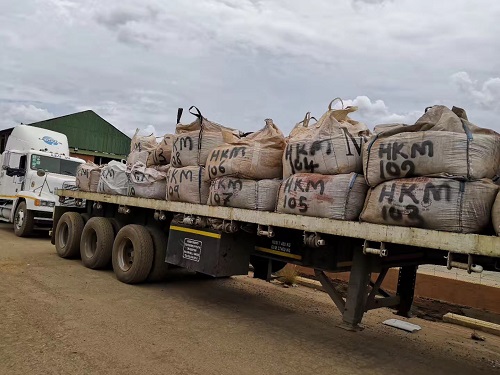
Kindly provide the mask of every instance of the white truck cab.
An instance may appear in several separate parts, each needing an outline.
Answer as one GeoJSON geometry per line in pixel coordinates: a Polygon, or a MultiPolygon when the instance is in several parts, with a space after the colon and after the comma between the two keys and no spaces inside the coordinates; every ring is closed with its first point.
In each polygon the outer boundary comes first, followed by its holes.
{"type": "Polygon", "coordinates": [[[38,229],[50,230],[52,223],[52,216],[58,197],[54,194],[56,189],[64,188],[69,189],[75,185],[76,166],[86,161],[69,156],[69,148],[66,135],[56,132],[26,125],[18,125],[13,130],[7,141],[6,149],[0,158],[0,220],[14,223],[15,234],[19,236],[26,236],[38,229]]]}

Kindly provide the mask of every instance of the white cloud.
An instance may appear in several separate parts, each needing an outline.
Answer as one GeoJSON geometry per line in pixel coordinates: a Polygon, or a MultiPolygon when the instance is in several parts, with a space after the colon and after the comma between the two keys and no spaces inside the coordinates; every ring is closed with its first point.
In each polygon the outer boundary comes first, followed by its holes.
{"type": "MultiPolygon", "coordinates": [[[[22,105],[33,105],[58,116],[90,108],[128,134],[152,124],[159,135],[174,131],[177,108],[197,105],[207,118],[248,132],[262,127],[264,118],[272,118],[285,134],[309,111],[320,116],[332,96],[352,98],[361,109],[352,116],[372,127],[377,123],[398,121],[411,123],[427,106],[435,104],[458,105],[468,110],[469,117],[500,130],[493,107],[497,84],[495,80],[469,85],[475,91],[459,92],[448,83],[450,74],[463,70],[473,77],[498,77],[498,43],[500,2],[459,0],[430,1],[320,0],[309,2],[298,0],[194,0],[143,0],[140,5],[134,0],[26,0],[2,4],[0,39],[0,100],[22,105]]],[[[192,119],[186,114],[185,123],[192,119]]]]}
{"type": "Polygon", "coordinates": [[[500,110],[500,78],[496,77],[490,78],[484,81],[482,85],[476,80],[472,80],[467,72],[462,71],[453,74],[450,78],[453,84],[464,94],[477,105],[486,110],[500,110]]]}
{"type": "Polygon", "coordinates": [[[2,113],[0,120],[0,129],[3,129],[13,127],[22,123],[27,124],[48,119],[55,116],[46,109],[37,107],[31,104],[24,104],[4,102],[0,102],[0,113],[2,113]]]}
{"type": "MultiPolygon", "coordinates": [[[[360,116],[362,121],[368,121],[367,125],[381,124],[396,123],[413,124],[424,112],[416,110],[403,113],[396,113],[391,111],[384,101],[379,99],[373,101],[366,96],[359,96],[352,100],[344,100],[344,106],[358,106],[358,111],[353,113],[353,117],[357,115],[360,116]]],[[[336,108],[340,108],[341,104],[337,102],[335,106],[336,108]]]]}

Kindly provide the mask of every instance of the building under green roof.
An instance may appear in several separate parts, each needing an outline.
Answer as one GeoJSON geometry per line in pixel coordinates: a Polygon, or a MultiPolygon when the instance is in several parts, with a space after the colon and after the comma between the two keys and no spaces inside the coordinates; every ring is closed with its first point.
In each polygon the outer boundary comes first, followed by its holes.
{"type": "Polygon", "coordinates": [[[81,112],[72,114],[30,124],[28,125],[47,129],[62,133],[67,136],[71,154],[82,156],[92,156],[96,159],[125,159],[129,152],[131,139],[104,119],[91,110],[81,112]]]}

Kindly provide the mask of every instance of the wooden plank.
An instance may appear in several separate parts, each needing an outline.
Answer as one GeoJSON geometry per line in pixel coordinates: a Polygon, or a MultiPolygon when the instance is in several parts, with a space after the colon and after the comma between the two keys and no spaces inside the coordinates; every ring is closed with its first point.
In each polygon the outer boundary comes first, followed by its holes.
{"type": "Polygon", "coordinates": [[[462,326],[476,330],[492,334],[500,337],[500,325],[468,317],[450,313],[448,313],[443,316],[443,321],[446,322],[462,326]]]}
{"type": "Polygon", "coordinates": [[[265,212],[234,208],[193,204],[160,200],[66,190],[58,190],[56,194],[67,197],[131,206],[209,217],[232,220],[319,233],[364,239],[371,241],[399,244],[448,251],[456,253],[480,255],[494,257],[500,257],[500,237],[472,234],[464,234],[415,228],[383,225],[350,221],[343,221],[321,218],[271,212],[265,212]]]}

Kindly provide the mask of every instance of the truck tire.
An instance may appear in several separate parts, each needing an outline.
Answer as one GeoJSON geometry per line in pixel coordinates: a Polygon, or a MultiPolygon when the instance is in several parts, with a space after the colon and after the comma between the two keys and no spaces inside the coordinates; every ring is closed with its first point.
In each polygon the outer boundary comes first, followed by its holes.
{"type": "Polygon", "coordinates": [[[154,256],[153,241],[148,229],[140,225],[130,224],[123,227],[118,233],[113,244],[112,259],[113,269],[118,280],[128,284],[134,284],[142,282],[146,280],[152,268],[154,256]]]}
{"type": "Polygon", "coordinates": [[[80,253],[80,242],[84,226],[84,221],[80,214],[76,212],[66,212],[61,217],[57,225],[55,233],[55,245],[58,255],[63,258],[72,258],[77,257],[80,253]]]}
{"type": "Polygon", "coordinates": [[[16,236],[22,237],[26,237],[32,234],[34,227],[34,215],[33,211],[27,209],[26,202],[23,201],[19,203],[16,209],[14,219],[14,231],[16,236]]]}
{"type": "Polygon", "coordinates": [[[147,227],[152,239],[154,251],[153,262],[151,270],[148,276],[147,281],[156,282],[164,280],[167,275],[170,268],[168,264],[165,261],[168,241],[167,236],[165,232],[157,228],[153,227],[147,227]]]}
{"type": "Polygon", "coordinates": [[[82,262],[86,268],[99,269],[104,268],[110,264],[114,237],[113,228],[109,220],[103,217],[91,217],[85,225],[82,234],[80,244],[80,251],[82,262]]]}

